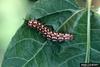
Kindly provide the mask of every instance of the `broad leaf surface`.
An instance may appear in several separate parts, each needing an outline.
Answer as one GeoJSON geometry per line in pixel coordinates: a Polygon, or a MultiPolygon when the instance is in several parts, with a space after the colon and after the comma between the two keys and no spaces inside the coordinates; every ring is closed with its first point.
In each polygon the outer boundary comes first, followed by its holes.
{"type": "Polygon", "coordinates": [[[95,13],[93,13],[95,14],[90,17],[92,17],[91,22],[91,48],[92,46],[91,51],[91,56],[90,59],[91,57],[91,62],[98,63],[100,62],[100,15],[99,15],[95,13]]]}
{"type": "MultiPolygon", "coordinates": [[[[43,24],[52,26],[54,28],[54,32],[55,31],[66,33],[70,33],[73,34],[74,38],[73,40],[62,42],[53,42],[48,40],[44,37],[36,30],[29,27],[28,26],[26,21],[16,33],[12,39],[6,52],[5,55],[2,65],[2,67],[79,67],[81,62],[82,63],[85,62],[86,50],[87,44],[87,13],[86,9],[80,9],[77,5],[74,0],[38,0],[33,4],[31,9],[30,12],[27,17],[32,18],[30,19],[34,18],[39,19],[43,24]]],[[[100,35],[99,31],[100,27],[100,19],[99,21],[100,16],[94,15],[96,14],[91,13],[91,35],[92,39],[91,40],[92,44],[91,51],[91,62],[100,62],[100,48],[99,50],[100,35]],[[95,57],[96,55],[96,59],[95,57]]]]}

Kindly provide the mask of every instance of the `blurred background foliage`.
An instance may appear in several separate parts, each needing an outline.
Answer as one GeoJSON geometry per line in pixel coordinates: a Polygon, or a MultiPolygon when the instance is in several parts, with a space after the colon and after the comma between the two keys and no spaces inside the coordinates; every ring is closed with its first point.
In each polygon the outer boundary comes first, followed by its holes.
{"type": "Polygon", "coordinates": [[[9,42],[14,34],[15,34],[16,30],[22,25],[25,18],[25,16],[28,10],[27,8],[29,4],[27,3],[29,3],[28,0],[0,0],[0,66],[3,58],[4,52],[5,52],[9,42]]]}
{"type": "MultiPolygon", "coordinates": [[[[4,52],[5,52],[9,42],[10,41],[12,37],[20,26],[22,25],[26,15],[29,10],[28,8],[31,6],[31,2],[34,1],[38,1],[36,0],[0,0],[0,66],[3,58],[4,52]]],[[[93,0],[93,6],[94,4],[97,8],[99,6],[100,7],[100,0],[93,0]]],[[[100,8],[99,9],[97,12],[100,13],[100,8]]],[[[85,2],[81,2],[78,4],[80,4],[85,2]]],[[[79,2],[78,0],[76,1],[79,2]]]]}

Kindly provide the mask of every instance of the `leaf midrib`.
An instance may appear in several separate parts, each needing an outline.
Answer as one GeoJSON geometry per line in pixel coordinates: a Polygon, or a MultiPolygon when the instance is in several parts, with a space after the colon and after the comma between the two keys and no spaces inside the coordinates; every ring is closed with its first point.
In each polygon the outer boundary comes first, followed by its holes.
{"type": "Polygon", "coordinates": [[[90,32],[91,28],[90,18],[90,14],[91,8],[92,0],[87,0],[87,45],[86,52],[85,63],[90,63],[90,54],[91,50],[90,52],[91,46],[91,39],[90,34],[91,36],[91,30],[90,32]]]}

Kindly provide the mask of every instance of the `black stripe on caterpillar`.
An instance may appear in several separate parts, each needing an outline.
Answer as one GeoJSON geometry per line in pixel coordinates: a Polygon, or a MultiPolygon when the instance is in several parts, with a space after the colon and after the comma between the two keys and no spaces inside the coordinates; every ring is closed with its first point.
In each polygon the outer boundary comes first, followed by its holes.
{"type": "Polygon", "coordinates": [[[48,39],[54,41],[59,41],[59,42],[68,40],[72,40],[73,39],[73,35],[69,34],[65,34],[57,32],[54,32],[49,29],[49,28],[38,21],[36,20],[29,20],[28,22],[28,26],[32,28],[35,28],[41,33],[48,39]]]}

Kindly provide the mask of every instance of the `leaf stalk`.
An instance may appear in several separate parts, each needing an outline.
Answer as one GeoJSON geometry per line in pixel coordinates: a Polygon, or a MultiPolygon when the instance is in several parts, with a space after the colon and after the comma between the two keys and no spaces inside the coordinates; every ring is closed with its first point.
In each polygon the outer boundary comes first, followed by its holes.
{"type": "Polygon", "coordinates": [[[86,54],[85,63],[89,63],[90,61],[90,56],[91,44],[91,36],[90,38],[91,33],[90,29],[91,29],[90,16],[91,6],[92,0],[87,0],[87,11],[88,9],[87,14],[87,43],[86,54]]]}

